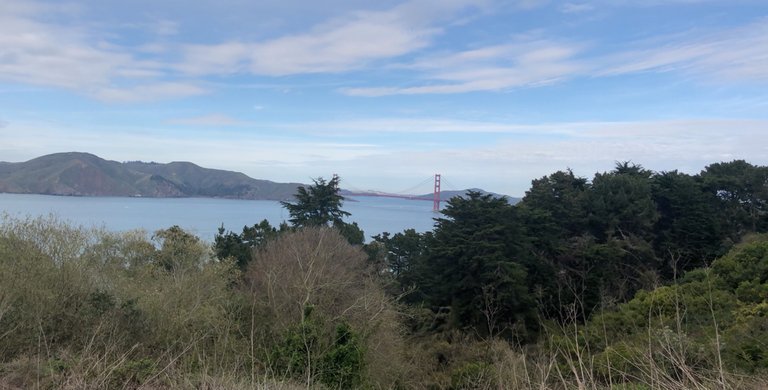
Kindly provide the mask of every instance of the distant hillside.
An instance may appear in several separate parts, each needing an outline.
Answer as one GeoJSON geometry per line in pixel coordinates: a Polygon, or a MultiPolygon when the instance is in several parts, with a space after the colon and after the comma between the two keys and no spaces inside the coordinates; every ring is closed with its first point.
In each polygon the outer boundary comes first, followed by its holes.
{"type": "MultiPolygon", "coordinates": [[[[517,198],[495,193],[476,188],[472,188],[470,189],[461,190],[453,191],[441,191],[440,195],[442,201],[448,200],[456,196],[465,196],[467,192],[472,191],[478,192],[484,195],[489,194],[495,197],[506,197],[510,204],[515,204],[520,201],[520,198],[517,198]]],[[[431,193],[418,196],[418,198],[423,199],[433,199],[434,195],[431,193]]]]}
{"type": "MultiPolygon", "coordinates": [[[[453,191],[441,191],[440,196],[441,201],[446,201],[456,196],[465,196],[470,191],[478,192],[484,195],[489,194],[495,197],[506,197],[511,205],[517,203],[522,199],[490,192],[476,188],[471,189],[453,191]]],[[[348,190],[341,190],[341,195],[350,197],[359,196],[382,196],[386,197],[391,195],[372,191],[356,192],[348,190]]],[[[410,198],[415,199],[432,200],[434,196],[431,192],[430,194],[416,195],[410,198]]]]}
{"type": "Polygon", "coordinates": [[[38,194],[84,196],[130,196],[153,197],[211,197],[245,199],[284,200],[292,197],[300,183],[277,183],[265,180],[252,179],[243,173],[203,168],[188,162],[173,162],[168,164],[135,162],[122,163],[103,159],[91,154],[72,152],[47,155],[25,162],[16,163],[0,162],[0,192],[38,194]]]}

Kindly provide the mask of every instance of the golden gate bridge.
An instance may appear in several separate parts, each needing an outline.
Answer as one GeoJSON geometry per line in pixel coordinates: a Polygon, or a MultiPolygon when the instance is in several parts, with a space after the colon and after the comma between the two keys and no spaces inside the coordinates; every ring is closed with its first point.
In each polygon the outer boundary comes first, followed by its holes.
{"type": "Polygon", "coordinates": [[[352,188],[348,188],[343,191],[342,195],[347,196],[361,196],[382,197],[397,198],[413,200],[420,200],[427,201],[431,200],[433,203],[433,211],[439,211],[440,209],[442,183],[445,181],[440,174],[435,174],[434,177],[430,177],[415,186],[397,193],[390,193],[381,191],[367,190],[361,190],[352,188]],[[433,190],[431,196],[412,194],[418,189],[427,183],[433,181],[433,190]]]}

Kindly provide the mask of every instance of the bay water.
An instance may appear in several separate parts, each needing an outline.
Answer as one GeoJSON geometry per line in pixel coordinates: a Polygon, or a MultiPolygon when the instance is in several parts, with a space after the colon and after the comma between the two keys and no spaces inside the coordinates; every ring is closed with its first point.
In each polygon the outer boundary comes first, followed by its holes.
{"type": "MultiPolygon", "coordinates": [[[[176,225],[211,243],[219,227],[223,225],[225,229],[240,233],[244,225],[250,226],[266,219],[274,226],[289,219],[289,214],[277,201],[257,200],[240,200],[205,198],[140,198],[118,197],[80,197],[0,193],[0,212],[19,218],[53,215],[62,220],[87,227],[102,227],[114,231],[143,229],[150,233],[176,225]]],[[[437,214],[433,212],[431,201],[378,197],[347,198],[342,208],[352,214],[346,222],[357,222],[365,233],[367,242],[374,235],[384,232],[396,233],[412,228],[419,232],[431,231],[437,214]]]]}

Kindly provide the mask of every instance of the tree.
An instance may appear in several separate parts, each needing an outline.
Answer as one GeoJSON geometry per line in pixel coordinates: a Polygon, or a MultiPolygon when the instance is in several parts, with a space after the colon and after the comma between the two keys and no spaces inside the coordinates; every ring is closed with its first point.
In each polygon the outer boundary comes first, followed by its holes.
{"type": "Polygon", "coordinates": [[[282,205],[288,210],[291,217],[289,220],[293,226],[298,228],[305,227],[330,226],[335,228],[352,244],[361,245],[364,241],[364,233],[355,222],[351,223],[344,222],[343,218],[352,215],[341,209],[344,199],[339,193],[339,177],[335,176],[329,182],[321,177],[313,180],[314,184],[307,187],[299,187],[295,196],[296,203],[281,201],[282,205]]]}
{"type": "Polygon", "coordinates": [[[530,293],[528,277],[538,272],[530,261],[527,239],[517,218],[515,208],[507,203],[506,198],[499,198],[470,191],[465,198],[453,197],[442,212],[445,217],[437,219],[433,238],[430,242],[429,253],[419,271],[417,280],[427,303],[438,308],[450,307],[452,327],[463,329],[472,329],[485,336],[500,334],[515,336],[512,328],[525,329],[526,320],[530,319],[536,303],[530,293]]]}
{"type": "Polygon", "coordinates": [[[732,240],[736,243],[740,237],[748,232],[758,232],[768,230],[768,167],[752,165],[743,160],[733,160],[735,161],[711,164],[702,171],[701,176],[706,190],[715,195],[721,200],[721,209],[725,220],[729,222],[729,228],[732,240]]]}
{"type": "Polygon", "coordinates": [[[401,277],[409,271],[414,262],[424,251],[424,236],[413,229],[407,229],[402,232],[391,235],[387,232],[374,236],[373,239],[377,242],[383,244],[385,249],[386,271],[396,279],[401,277]]]}
{"type": "Polygon", "coordinates": [[[517,205],[533,243],[536,255],[542,258],[555,258],[568,250],[567,242],[570,238],[584,235],[588,226],[586,201],[591,187],[586,178],[576,177],[570,169],[566,171],[559,171],[547,176],[532,181],[530,188],[521,202],[517,205]]]}
{"type": "Polygon", "coordinates": [[[241,270],[244,270],[252,258],[254,251],[261,247],[269,240],[278,236],[278,234],[287,230],[287,226],[281,225],[280,230],[272,227],[268,220],[264,219],[258,224],[251,226],[244,226],[241,234],[237,234],[231,231],[225,233],[225,230],[223,225],[218,229],[218,233],[214,238],[213,250],[217,258],[222,259],[229,257],[233,257],[241,270]]]}
{"type": "Polygon", "coordinates": [[[304,379],[309,389],[319,381],[331,388],[359,388],[363,370],[371,377],[377,377],[382,383],[393,382],[405,368],[397,365],[393,353],[400,348],[398,313],[369,269],[365,254],[359,246],[350,245],[336,229],[320,226],[301,229],[283,234],[267,243],[262,250],[257,252],[245,272],[244,284],[248,291],[252,305],[251,323],[264,330],[266,352],[273,351],[263,358],[273,372],[304,379]]]}
{"type": "Polygon", "coordinates": [[[546,225],[557,225],[552,228],[559,238],[564,238],[582,235],[586,227],[585,197],[590,188],[587,179],[575,176],[571,169],[564,171],[559,171],[531,182],[531,187],[526,193],[520,204],[523,208],[540,211],[547,221],[546,225]]]}
{"type": "Polygon", "coordinates": [[[640,238],[651,237],[653,225],[658,217],[655,205],[652,198],[650,178],[653,172],[644,169],[639,165],[635,165],[625,162],[618,163],[614,171],[606,173],[597,173],[593,179],[589,199],[591,233],[601,241],[605,241],[611,238],[626,239],[630,234],[640,238]]]}
{"type": "Polygon", "coordinates": [[[289,212],[291,217],[289,220],[291,224],[297,227],[318,226],[332,226],[344,223],[343,218],[352,215],[341,209],[344,199],[339,193],[339,178],[335,176],[329,182],[321,177],[313,180],[314,184],[307,187],[298,187],[297,192],[295,195],[296,203],[281,201],[281,203],[289,212]]]}
{"type": "Polygon", "coordinates": [[[168,271],[179,271],[190,268],[200,266],[210,259],[209,248],[201,242],[199,238],[185,231],[176,225],[169,228],[156,231],[152,238],[160,244],[160,249],[157,253],[157,264],[168,271]]]}
{"type": "Polygon", "coordinates": [[[364,248],[369,254],[369,259],[375,262],[381,276],[391,288],[387,290],[394,295],[401,296],[407,302],[419,301],[418,294],[413,288],[417,283],[416,277],[423,262],[426,254],[431,233],[419,233],[412,229],[407,229],[402,232],[391,235],[387,232],[373,236],[373,241],[364,248]]]}
{"type": "Polygon", "coordinates": [[[722,221],[718,218],[717,197],[705,191],[701,182],[696,177],[674,171],[655,174],[652,179],[652,187],[653,199],[657,206],[659,217],[654,226],[654,247],[658,257],[669,260],[673,260],[678,264],[666,264],[668,269],[663,270],[665,277],[672,279],[674,271],[683,271],[708,264],[712,260],[723,253],[723,236],[721,227],[722,221]]]}

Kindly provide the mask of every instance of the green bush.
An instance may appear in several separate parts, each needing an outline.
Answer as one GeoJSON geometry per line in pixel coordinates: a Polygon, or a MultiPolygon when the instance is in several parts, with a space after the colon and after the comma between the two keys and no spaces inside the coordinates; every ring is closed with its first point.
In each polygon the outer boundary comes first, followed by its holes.
{"type": "Polygon", "coordinates": [[[324,384],[332,388],[343,389],[351,389],[358,388],[363,381],[364,357],[364,352],[358,341],[358,338],[350,327],[345,322],[336,326],[336,334],[332,344],[320,359],[320,381],[324,384]]]}

